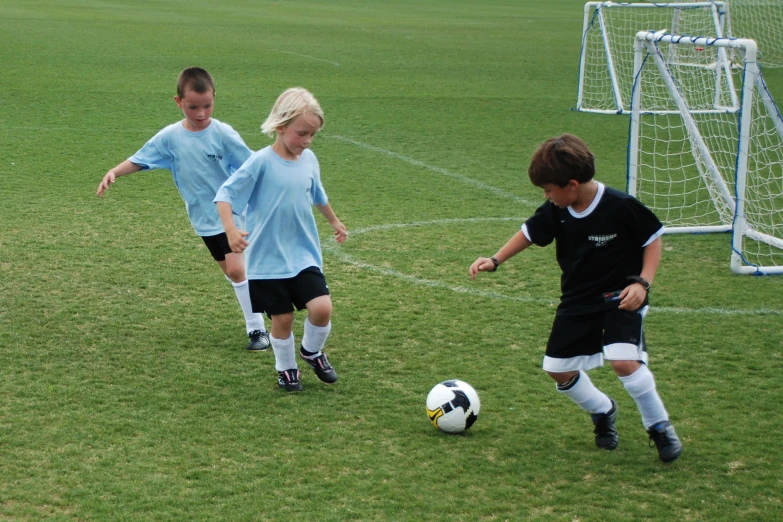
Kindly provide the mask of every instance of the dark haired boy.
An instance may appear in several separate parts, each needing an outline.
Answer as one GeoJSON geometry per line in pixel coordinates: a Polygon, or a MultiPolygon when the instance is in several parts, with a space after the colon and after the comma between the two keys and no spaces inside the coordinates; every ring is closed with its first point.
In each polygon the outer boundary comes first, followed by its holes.
{"type": "Polygon", "coordinates": [[[644,318],[649,308],[648,295],[661,258],[663,226],[653,213],[633,197],[595,181],[594,156],[584,142],[576,136],[565,134],[545,141],[534,153],[528,171],[531,182],[542,189],[547,200],[508,242],[491,257],[480,257],[470,266],[469,273],[473,279],[480,272],[493,272],[504,262],[532,245],[545,246],[555,241],[557,261],[561,269],[561,297],[545,352],[543,368],[555,381],[557,390],[590,414],[594,424],[595,442],[599,448],[614,450],[619,442],[616,429],[617,403],[592,384],[586,372],[608,361],[639,409],[644,426],[657,448],[660,460],[668,464],[680,456],[682,447],[656,389],[654,377],[646,365],[648,359],[643,329],[644,318]]]}
{"type": "Polygon", "coordinates": [[[262,314],[253,313],[250,298],[243,254],[231,252],[227,237],[212,200],[222,184],[252,153],[237,132],[230,126],[211,117],[214,108],[215,84],[209,72],[199,67],[189,67],[180,72],[177,83],[177,94],[174,99],[186,118],[162,129],[132,156],[107,172],[98,187],[97,194],[101,198],[118,177],[143,170],[168,169],[184,202],[189,219],[195,231],[199,235],[233,287],[244,314],[247,333],[250,339],[247,349],[251,351],[262,351],[269,347],[269,341],[262,314]]]}

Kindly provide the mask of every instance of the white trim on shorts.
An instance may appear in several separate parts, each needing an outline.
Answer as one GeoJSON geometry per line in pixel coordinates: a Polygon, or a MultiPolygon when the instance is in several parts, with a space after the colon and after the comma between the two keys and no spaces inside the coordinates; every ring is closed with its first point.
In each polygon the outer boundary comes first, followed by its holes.
{"type": "Polygon", "coordinates": [[[543,370],[549,372],[558,373],[582,370],[587,370],[598,367],[603,366],[603,353],[597,353],[592,355],[584,355],[563,359],[544,356],[543,366],[543,370]]]}
{"type": "Polygon", "coordinates": [[[641,342],[637,345],[626,343],[616,343],[603,347],[604,357],[608,360],[635,360],[647,364],[648,362],[648,354],[643,348],[641,342]]]}

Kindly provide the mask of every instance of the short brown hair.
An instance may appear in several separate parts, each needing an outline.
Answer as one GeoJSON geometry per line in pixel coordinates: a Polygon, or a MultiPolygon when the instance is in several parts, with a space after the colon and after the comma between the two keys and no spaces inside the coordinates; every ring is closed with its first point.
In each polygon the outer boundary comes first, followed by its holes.
{"type": "Polygon", "coordinates": [[[178,77],[177,84],[177,94],[179,98],[184,98],[187,91],[192,90],[200,94],[206,93],[210,91],[214,93],[215,89],[214,81],[209,72],[202,68],[198,67],[190,67],[181,71],[178,77]]]}
{"type": "Polygon", "coordinates": [[[566,186],[570,180],[575,180],[581,183],[586,183],[594,177],[595,171],[594,156],[585,143],[579,138],[570,134],[564,134],[558,137],[551,138],[540,145],[533,155],[528,171],[531,182],[538,187],[548,184],[553,184],[561,188],[566,186]]]}

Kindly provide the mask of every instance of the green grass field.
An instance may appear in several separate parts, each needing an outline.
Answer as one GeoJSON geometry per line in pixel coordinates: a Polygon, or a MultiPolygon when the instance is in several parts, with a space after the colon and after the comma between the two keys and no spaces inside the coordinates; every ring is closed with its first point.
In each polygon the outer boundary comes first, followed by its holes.
{"type": "MultiPolygon", "coordinates": [[[[544,198],[527,180],[528,157],[542,140],[567,131],[583,136],[598,158],[598,178],[624,190],[627,118],[574,112],[583,2],[574,0],[282,0],[127,0],[5,0],[0,6],[0,194],[0,520],[189,520],[436,521],[553,520],[769,521],[783,519],[782,459],[783,278],[732,275],[728,235],[667,237],[646,326],[658,388],[685,447],[679,462],[661,465],[632,402],[608,366],[590,373],[593,381],[619,402],[620,447],[614,453],[595,449],[589,417],[557,392],[540,365],[558,294],[559,273],[552,248],[529,250],[494,273],[470,281],[467,268],[478,255],[491,255],[544,198]],[[328,352],[342,380],[328,388],[304,371],[304,393],[287,395],[277,389],[272,353],[247,354],[243,319],[231,288],[190,226],[168,171],[142,172],[119,180],[103,200],[94,192],[105,171],[131,155],[162,127],[183,117],[173,99],[178,71],[193,64],[209,68],[218,83],[214,117],[231,124],[254,150],[270,143],[258,130],[276,97],[288,86],[303,85],[315,93],[326,113],[326,126],[313,144],[332,205],[352,234],[345,246],[335,245],[321,216],[325,268],[336,307],[328,352]],[[463,378],[479,391],[483,409],[475,426],[462,437],[439,433],[426,419],[424,401],[431,386],[447,378],[463,378]]],[[[783,100],[783,73],[772,71],[770,82],[783,100]]],[[[294,333],[299,340],[304,316],[298,315],[294,333]]]]}

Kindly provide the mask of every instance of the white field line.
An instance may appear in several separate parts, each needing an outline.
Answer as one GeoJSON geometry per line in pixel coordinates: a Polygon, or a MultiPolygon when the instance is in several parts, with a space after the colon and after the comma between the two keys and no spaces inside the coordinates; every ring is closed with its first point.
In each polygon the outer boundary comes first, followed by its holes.
{"type": "MultiPolygon", "coordinates": [[[[535,304],[555,307],[559,301],[551,299],[527,296],[511,296],[500,293],[477,290],[463,286],[449,284],[439,281],[421,278],[392,269],[356,260],[344,251],[345,247],[338,245],[332,241],[327,241],[322,244],[323,250],[343,262],[364,270],[368,270],[386,276],[398,278],[419,286],[444,289],[457,293],[483,298],[535,304]]],[[[709,307],[705,308],[670,307],[652,305],[651,311],[659,313],[732,316],[753,315],[783,315],[782,311],[768,308],[738,309],[709,307]]],[[[435,225],[495,221],[515,221],[521,224],[525,219],[516,217],[490,218],[443,219],[428,221],[418,221],[406,223],[385,224],[350,230],[350,237],[370,233],[376,231],[435,225]]],[[[465,278],[469,277],[467,273],[468,267],[464,266],[465,278]]]]}
{"type": "Polygon", "coordinates": [[[504,198],[512,200],[521,204],[528,205],[534,208],[539,206],[543,202],[543,198],[535,203],[503,190],[462,175],[452,172],[446,169],[424,163],[420,161],[382,148],[359,142],[343,136],[330,135],[323,137],[342,141],[390,157],[394,158],[412,165],[473,186],[482,190],[487,191],[504,198]]]}
{"type": "Polygon", "coordinates": [[[284,54],[287,54],[316,61],[319,61],[331,64],[338,67],[342,65],[339,63],[324,59],[315,57],[308,55],[300,54],[288,51],[284,51],[278,50],[277,52],[284,54]]]}

